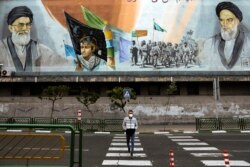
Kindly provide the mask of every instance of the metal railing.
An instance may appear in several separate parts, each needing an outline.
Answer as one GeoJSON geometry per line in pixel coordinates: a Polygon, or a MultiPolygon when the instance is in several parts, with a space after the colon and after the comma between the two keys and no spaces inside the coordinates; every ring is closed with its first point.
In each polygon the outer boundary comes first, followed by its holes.
{"type": "Polygon", "coordinates": [[[250,130],[250,118],[196,118],[196,130],[250,130]]]}
{"type": "Polygon", "coordinates": [[[90,132],[101,131],[106,132],[104,131],[115,132],[121,132],[123,131],[122,127],[122,123],[123,119],[87,119],[77,120],[77,118],[58,118],[40,117],[0,117],[0,124],[48,124],[52,124],[57,125],[55,124],[64,125],[71,125],[75,131],[81,129],[85,132],[90,132]]]}
{"type": "Polygon", "coordinates": [[[7,133],[1,133],[0,136],[0,144],[1,142],[0,151],[0,159],[19,159],[24,160],[22,159],[29,160],[59,160],[63,158],[64,157],[65,147],[66,146],[65,139],[62,135],[52,134],[37,134],[23,133],[19,134],[7,133]]]}
{"type": "MultiPolygon", "coordinates": [[[[1,144],[0,159],[26,159],[27,161],[33,159],[38,159],[45,160],[54,159],[52,160],[60,159],[64,154],[65,145],[64,140],[61,136],[62,135],[54,135],[48,134],[44,135],[40,135],[32,133],[32,131],[29,131],[29,133],[23,134],[5,134],[1,133],[0,138],[1,144]],[[45,141],[44,138],[53,138],[53,137],[60,142],[61,140],[61,144],[62,145],[58,146],[58,142],[54,142],[51,140],[47,140],[46,145],[48,150],[57,149],[58,149],[61,154],[59,155],[55,155],[54,153],[49,156],[48,157],[48,152],[44,152],[44,149],[37,141],[45,141]],[[30,141],[37,138],[35,148],[36,146],[35,155],[34,152],[34,145],[29,147],[29,143],[20,142],[16,142],[11,145],[8,144],[14,140],[19,139],[23,141],[26,137],[30,137],[30,138],[26,140],[30,141]],[[27,156],[27,148],[31,150],[32,151],[32,155],[27,156]],[[6,138],[10,137],[6,145],[2,142],[6,140],[6,138]],[[14,155],[12,150],[18,151],[14,155]],[[25,149],[21,155],[19,154],[25,149]],[[43,155],[37,153],[43,153],[44,157],[43,155]],[[12,154],[8,153],[12,152],[12,154]]],[[[81,165],[82,167],[82,131],[83,130],[79,129],[79,153],[78,162],[74,162],[75,140],[75,135],[76,133],[74,128],[70,125],[66,125],[44,124],[18,124],[14,123],[10,124],[1,124],[0,122],[0,129],[11,129],[15,128],[22,129],[57,129],[55,130],[62,129],[66,129],[70,131],[70,158],[69,167],[73,167],[75,163],[78,163],[80,167],[81,165]]]]}

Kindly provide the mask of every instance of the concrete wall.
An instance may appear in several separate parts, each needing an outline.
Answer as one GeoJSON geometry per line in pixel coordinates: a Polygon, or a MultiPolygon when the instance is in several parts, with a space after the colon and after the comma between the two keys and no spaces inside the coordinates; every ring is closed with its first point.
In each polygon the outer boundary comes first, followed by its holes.
{"type": "MultiPolygon", "coordinates": [[[[173,96],[170,100],[171,105],[168,108],[166,97],[143,96],[145,97],[139,97],[135,100],[130,101],[125,108],[126,110],[133,109],[137,118],[139,119],[140,123],[147,124],[168,122],[172,123],[179,122],[177,123],[186,122],[194,123],[196,117],[214,117],[217,115],[221,117],[246,116],[246,117],[250,116],[250,96],[222,96],[220,102],[215,102],[213,96],[173,96]]],[[[121,119],[127,114],[118,109],[110,110],[110,100],[105,97],[100,98],[97,103],[90,107],[93,112],[91,114],[77,101],[75,97],[64,97],[63,99],[57,101],[55,107],[56,111],[54,113],[53,117],[76,117],[78,108],[83,110],[82,118],[115,119],[121,119]]],[[[49,117],[51,113],[51,101],[41,100],[36,97],[1,97],[0,102],[0,116],[3,117],[7,116],[28,117],[49,117]]]]}

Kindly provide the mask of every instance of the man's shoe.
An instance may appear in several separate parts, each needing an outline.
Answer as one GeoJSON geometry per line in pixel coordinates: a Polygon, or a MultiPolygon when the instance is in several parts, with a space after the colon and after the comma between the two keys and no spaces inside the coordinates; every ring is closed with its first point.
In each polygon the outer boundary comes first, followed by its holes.
{"type": "Polygon", "coordinates": [[[133,152],[130,153],[131,157],[133,157],[133,152]]]}

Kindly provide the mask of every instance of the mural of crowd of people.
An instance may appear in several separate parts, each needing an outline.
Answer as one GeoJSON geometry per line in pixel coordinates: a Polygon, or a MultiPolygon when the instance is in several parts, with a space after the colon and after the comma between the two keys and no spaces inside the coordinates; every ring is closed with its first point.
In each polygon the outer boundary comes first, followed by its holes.
{"type": "MultiPolygon", "coordinates": [[[[248,7],[246,0],[234,1],[230,2],[221,0],[219,2],[203,1],[185,1],[186,3],[175,3],[171,1],[176,8],[182,7],[188,10],[181,10],[175,14],[177,18],[167,22],[159,16],[171,15],[171,12],[166,15],[167,6],[161,5],[147,1],[140,2],[135,0],[133,10],[139,11],[140,6],[153,9],[157,8],[159,10],[141,10],[143,13],[127,11],[131,16],[130,20],[106,20],[103,18],[107,12],[99,13],[95,11],[97,3],[83,2],[79,5],[79,9],[85,20],[79,20],[78,16],[67,7],[69,5],[65,0],[61,0],[60,4],[65,4],[61,10],[53,10],[50,4],[56,5],[47,0],[35,0],[33,6],[28,0],[12,1],[1,1],[0,6],[2,25],[0,28],[0,63],[3,68],[13,71],[22,72],[51,71],[144,71],[154,70],[169,71],[181,70],[185,71],[194,70],[214,71],[229,70],[250,70],[250,47],[248,21],[250,14],[244,14],[248,7]],[[204,27],[204,16],[211,17],[211,23],[208,27],[204,27]],[[204,6],[211,7],[205,10],[204,6]],[[181,21],[178,15],[183,16],[181,21]],[[214,15],[210,14],[212,9],[214,15]],[[44,25],[50,20],[47,26],[44,25]],[[138,34],[133,34],[136,30],[138,34]],[[201,18],[197,20],[192,18],[201,18]],[[154,26],[147,26],[150,24],[154,26]]],[[[113,9],[118,13],[113,13],[114,16],[121,11],[113,9]]],[[[126,1],[123,5],[133,2],[126,1]]],[[[103,3],[111,4],[105,0],[103,3]]],[[[76,7],[76,0],[73,0],[76,7]]]]}
{"type": "Polygon", "coordinates": [[[132,41],[132,45],[130,49],[131,57],[131,65],[134,66],[139,66],[142,68],[150,68],[150,67],[155,69],[166,68],[175,68],[182,67],[189,68],[193,66],[198,66],[199,64],[198,54],[199,50],[198,44],[195,40],[191,38],[191,36],[193,32],[194,31],[190,30],[180,43],[176,43],[160,41],[142,40],[138,45],[135,40],[132,41]]]}

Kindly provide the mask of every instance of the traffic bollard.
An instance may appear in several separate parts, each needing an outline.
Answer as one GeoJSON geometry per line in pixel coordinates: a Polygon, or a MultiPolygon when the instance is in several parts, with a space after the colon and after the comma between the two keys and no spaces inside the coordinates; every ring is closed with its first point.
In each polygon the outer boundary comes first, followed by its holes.
{"type": "Polygon", "coordinates": [[[224,155],[223,153],[224,157],[225,167],[230,167],[229,158],[229,154],[227,150],[224,150],[224,155]]]}
{"type": "Polygon", "coordinates": [[[77,120],[80,121],[81,121],[82,113],[82,111],[80,110],[78,110],[77,115],[77,120]]]}
{"type": "Polygon", "coordinates": [[[170,150],[169,153],[169,155],[170,167],[174,167],[174,154],[173,150],[170,150]]]}
{"type": "Polygon", "coordinates": [[[78,110],[77,113],[77,129],[79,130],[81,127],[82,111],[80,110],[78,110]]]}

